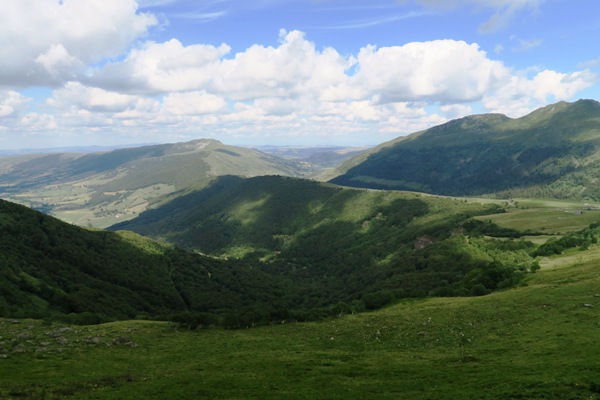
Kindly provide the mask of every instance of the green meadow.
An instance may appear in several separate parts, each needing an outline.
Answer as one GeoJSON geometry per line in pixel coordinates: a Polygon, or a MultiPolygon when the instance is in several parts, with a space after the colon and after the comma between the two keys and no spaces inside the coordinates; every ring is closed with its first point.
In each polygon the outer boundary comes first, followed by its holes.
{"type": "Polygon", "coordinates": [[[350,315],[314,323],[289,323],[239,330],[207,329],[188,331],[170,323],[141,321],[127,321],[91,326],[71,326],[33,320],[0,319],[0,398],[13,399],[133,399],[484,399],[596,399],[600,398],[600,294],[600,247],[596,245],[584,252],[571,250],[560,256],[542,259],[540,270],[519,287],[481,297],[428,299],[404,301],[375,312],[350,315]]]}
{"type": "Polygon", "coordinates": [[[481,220],[489,220],[502,227],[523,231],[529,230],[537,233],[537,236],[560,235],[581,230],[593,223],[600,220],[600,204],[580,201],[564,201],[548,199],[514,199],[507,202],[494,200],[493,203],[508,205],[505,213],[476,217],[475,218],[481,220]]]}

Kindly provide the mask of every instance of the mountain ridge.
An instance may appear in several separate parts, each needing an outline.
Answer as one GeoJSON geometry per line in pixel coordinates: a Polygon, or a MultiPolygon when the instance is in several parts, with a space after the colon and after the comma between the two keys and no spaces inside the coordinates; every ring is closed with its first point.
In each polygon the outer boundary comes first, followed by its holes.
{"type": "Polygon", "coordinates": [[[444,195],[494,195],[507,196],[518,193],[523,197],[588,198],[597,200],[600,196],[596,183],[600,173],[600,103],[594,100],[580,100],[573,103],[562,102],[547,106],[519,118],[510,118],[500,114],[485,114],[468,116],[384,143],[374,149],[349,160],[340,167],[331,182],[348,186],[419,191],[444,195]]]}

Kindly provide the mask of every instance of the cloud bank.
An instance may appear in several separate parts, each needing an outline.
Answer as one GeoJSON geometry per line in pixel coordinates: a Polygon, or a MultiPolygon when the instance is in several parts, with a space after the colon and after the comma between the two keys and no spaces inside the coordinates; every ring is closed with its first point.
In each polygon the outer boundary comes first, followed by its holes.
{"type": "MultiPolygon", "coordinates": [[[[143,39],[158,22],[157,17],[140,11],[135,0],[92,0],[85,2],[66,0],[62,3],[45,0],[31,0],[27,2],[12,1],[0,6],[0,38],[15,38],[0,45],[0,131],[26,136],[31,133],[53,135],[58,129],[65,140],[86,134],[98,141],[104,133],[120,140],[170,141],[202,136],[212,136],[242,142],[249,138],[263,137],[264,141],[291,136],[352,137],[355,141],[377,143],[383,138],[413,132],[471,112],[477,107],[487,111],[519,116],[549,102],[569,99],[595,82],[596,76],[588,70],[565,72],[541,69],[534,74],[518,71],[491,57],[476,44],[457,40],[435,40],[384,47],[366,45],[354,54],[342,54],[332,47],[319,48],[300,31],[281,31],[276,46],[256,44],[235,53],[227,43],[217,45],[200,43],[186,45],[176,39],[158,42],[143,39]],[[41,107],[29,109],[30,99],[18,90],[40,86],[54,88],[41,107]],[[39,26],[47,27],[43,35],[39,33],[39,26]]],[[[486,0],[477,4],[498,8],[498,18],[506,18],[520,8],[538,6],[542,1],[510,0],[486,0]]],[[[475,1],[455,0],[444,5],[455,6],[475,1]]],[[[440,5],[438,0],[420,0],[426,6],[440,5]]]]}

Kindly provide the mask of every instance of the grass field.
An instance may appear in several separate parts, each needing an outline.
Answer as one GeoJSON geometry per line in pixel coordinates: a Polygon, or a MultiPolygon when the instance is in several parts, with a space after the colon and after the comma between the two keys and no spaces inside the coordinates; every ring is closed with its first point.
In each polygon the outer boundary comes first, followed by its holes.
{"type": "Polygon", "coordinates": [[[165,322],[129,321],[93,326],[64,326],[29,320],[0,320],[0,399],[52,399],[63,398],[96,399],[434,399],[600,399],[600,295],[600,247],[596,246],[585,252],[572,252],[556,258],[542,260],[542,270],[530,277],[525,286],[481,297],[467,298],[436,298],[403,302],[376,312],[346,316],[319,323],[282,324],[243,330],[208,329],[197,331],[180,330],[165,322]]]}
{"type": "Polygon", "coordinates": [[[592,223],[600,221],[600,208],[592,209],[598,205],[579,202],[536,199],[515,199],[508,205],[506,213],[476,217],[481,220],[490,220],[502,227],[523,231],[527,229],[541,233],[542,239],[533,237],[529,238],[536,242],[545,241],[544,235],[561,235],[570,232],[578,231],[588,226],[592,223]]]}

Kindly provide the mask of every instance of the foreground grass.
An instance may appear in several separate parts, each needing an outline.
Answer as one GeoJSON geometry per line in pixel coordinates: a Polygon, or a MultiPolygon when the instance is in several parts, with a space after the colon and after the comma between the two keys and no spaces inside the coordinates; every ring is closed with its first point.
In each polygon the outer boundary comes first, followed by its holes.
{"type": "Polygon", "coordinates": [[[93,326],[64,326],[29,320],[0,320],[0,398],[54,399],[59,398],[98,399],[162,398],[177,399],[400,399],[600,399],[600,347],[596,344],[600,333],[600,250],[596,247],[587,252],[543,261],[542,270],[532,277],[526,286],[478,298],[439,298],[404,302],[377,312],[348,316],[321,323],[285,324],[231,331],[212,329],[189,332],[161,322],[129,321],[93,326]]]}

